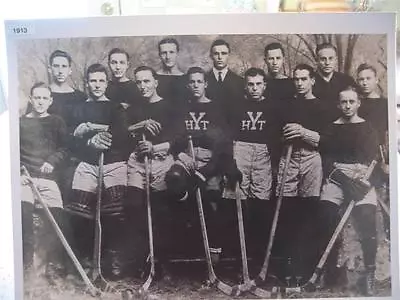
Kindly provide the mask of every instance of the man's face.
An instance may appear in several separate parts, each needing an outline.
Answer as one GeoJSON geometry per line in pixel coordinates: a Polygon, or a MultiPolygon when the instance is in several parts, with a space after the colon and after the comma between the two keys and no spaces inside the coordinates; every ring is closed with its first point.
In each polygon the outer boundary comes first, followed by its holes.
{"type": "Polygon", "coordinates": [[[335,50],[331,48],[324,48],[326,49],[321,49],[317,54],[318,58],[317,61],[318,67],[321,73],[325,75],[328,75],[334,72],[337,64],[337,56],[335,50]]]}
{"type": "Polygon", "coordinates": [[[205,94],[205,90],[207,87],[207,82],[205,81],[204,74],[200,73],[194,73],[189,75],[188,88],[192,96],[197,99],[201,98],[205,94]]]}
{"type": "Polygon", "coordinates": [[[51,74],[54,82],[59,83],[63,83],[67,80],[71,73],[71,67],[69,63],[67,58],[59,56],[60,57],[54,57],[52,62],[49,68],[51,74]]]}
{"type": "Polygon", "coordinates": [[[129,66],[129,61],[128,63],[127,56],[123,53],[115,53],[110,56],[109,62],[109,66],[111,71],[114,78],[118,79],[122,78],[126,76],[126,72],[129,66]]]}
{"type": "Polygon", "coordinates": [[[375,91],[377,87],[378,81],[375,74],[372,70],[368,69],[367,69],[358,73],[357,80],[357,82],[362,93],[363,94],[370,94],[370,93],[375,91]]]}
{"type": "Polygon", "coordinates": [[[339,94],[339,104],[338,106],[345,118],[350,118],[357,114],[358,109],[360,106],[360,100],[359,100],[356,92],[352,91],[344,91],[339,94]]]}
{"type": "Polygon", "coordinates": [[[268,72],[272,73],[273,74],[279,74],[283,71],[282,70],[284,59],[281,49],[275,49],[267,51],[267,56],[266,54],[265,61],[266,63],[268,68],[268,72]]]}
{"type": "Polygon", "coordinates": [[[165,44],[161,44],[159,47],[159,55],[163,64],[168,70],[176,65],[177,55],[178,55],[177,46],[173,43],[167,43],[165,44]]]}
{"type": "Polygon", "coordinates": [[[224,69],[227,65],[229,54],[229,50],[227,46],[225,45],[217,45],[219,46],[214,46],[211,50],[211,59],[212,57],[214,67],[218,70],[220,70],[224,69]]]}
{"type": "Polygon", "coordinates": [[[302,95],[304,95],[312,91],[313,86],[315,82],[315,79],[310,77],[310,74],[308,70],[303,70],[299,69],[294,72],[294,81],[296,89],[297,94],[302,95]]]}
{"type": "Polygon", "coordinates": [[[254,100],[258,100],[262,98],[264,94],[266,87],[266,83],[264,77],[261,75],[258,75],[254,76],[247,76],[246,79],[245,90],[247,94],[250,98],[254,100]]]}
{"type": "Polygon", "coordinates": [[[40,115],[47,112],[47,111],[49,107],[52,103],[52,98],[51,93],[49,89],[44,87],[36,87],[32,92],[32,94],[30,98],[30,103],[32,104],[32,108],[36,113],[40,115]]]}
{"type": "Polygon", "coordinates": [[[154,94],[158,85],[158,81],[154,78],[152,72],[149,70],[143,70],[138,72],[137,72],[135,76],[135,81],[138,88],[144,98],[151,98],[154,94]]]}
{"type": "Polygon", "coordinates": [[[92,98],[97,99],[101,98],[104,94],[106,90],[107,86],[107,75],[103,72],[95,72],[93,73],[89,73],[88,76],[88,80],[87,84],[88,86],[89,92],[92,98]]]}

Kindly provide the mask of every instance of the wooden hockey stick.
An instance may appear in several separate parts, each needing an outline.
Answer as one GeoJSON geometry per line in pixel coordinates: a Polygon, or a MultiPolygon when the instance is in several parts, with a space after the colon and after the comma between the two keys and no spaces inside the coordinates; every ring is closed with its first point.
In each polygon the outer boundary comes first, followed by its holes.
{"type": "Polygon", "coordinates": [[[93,284],[84,270],[81,264],[74,253],[63,233],[61,229],[57,223],[53,215],[44,201],[39,192],[28,171],[25,166],[21,166],[22,172],[27,177],[29,185],[35,197],[39,202],[43,208],[45,213],[63,246],[85,284],[90,294],[94,297],[100,296],[101,292],[93,284]]]}
{"type": "MultiPolygon", "coordinates": [[[[355,200],[351,200],[346,209],[330,240],[325,250],[320,259],[314,272],[309,280],[303,286],[294,288],[286,288],[285,291],[287,293],[292,292],[311,291],[315,291],[316,287],[315,285],[322,274],[323,268],[332,249],[339,235],[343,229],[347,222],[354,207],[355,207],[356,202],[355,200]]],[[[364,175],[362,180],[368,181],[378,161],[373,160],[368,167],[367,171],[364,175]]]]}
{"type": "MultiPolygon", "coordinates": [[[[138,293],[142,293],[147,291],[153,280],[155,273],[154,247],[153,238],[152,215],[150,196],[150,164],[148,155],[144,156],[145,170],[145,178],[146,198],[147,214],[149,241],[149,255],[148,259],[150,262],[150,271],[147,279],[140,289],[138,293]]],[[[146,138],[144,134],[142,134],[142,140],[146,142],[146,138]]]]}
{"type": "Polygon", "coordinates": [[[288,171],[288,168],[292,154],[293,149],[293,145],[289,144],[287,147],[287,150],[285,158],[285,163],[282,174],[281,183],[275,210],[271,228],[267,247],[266,254],[262,268],[258,276],[258,280],[265,281],[268,270],[271,253],[275,237],[279,216],[283,198],[285,184],[288,171]]]}
{"type": "Polygon", "coordinates": [[[102,233],[101,214],[102,192],[103,188],[104,170],[104,154],[102,151],[99,156],[98,166],[97,187],[97,200],[96,204],[95,227],[94,245],[93,252],[93,262],[92,279],[100,288],[104,292],[115,292],[114,287],[103,277],[102,272],[101,263],[102,241],[102,233]]]}
{"type": "Polygon", "coordinates": [[[243,292],[250,291],[257,296],[261,298],[271,298],[271,292],[265,290],[257,287],[254,281],[251,280],[249,276],[248,263],[247,253],[244,228],[243,215],[240,191],[240,185],[238,182],[236,185],[235,194],[238,220],[239,234],[241,252],[242,268],[243,279],[243,283],[233,288],[237,291],[235,296],[239,296],[243,292]]]}
{"type": "MultiPolygon", "coordinates": [[[[201,229],[206,259],[208,271],[209,281],[210,279],[211,284],[215,285],[219,290],[226,294],[230,296],[237,294],[237,291],[227,284],[219,280],[216,275],[212,263],[207,231],[204,212],[202,202],[201,192],[199,187],[196,187],[195,194],[198,207],[201,229]]],[[[194,163],[195,161],[195,156],[193,143],[191,135],[188,138],[189,149],[194,163]]]]}

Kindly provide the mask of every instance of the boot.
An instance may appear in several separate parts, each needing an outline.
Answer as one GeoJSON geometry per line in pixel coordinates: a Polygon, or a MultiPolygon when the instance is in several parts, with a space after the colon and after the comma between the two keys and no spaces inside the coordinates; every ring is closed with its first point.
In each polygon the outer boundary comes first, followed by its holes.
{"type": "Polygon", "coordinates": [[[375,265],[371,265],[373,266],[366,266],[365,283],[364,297],[365,296],[374,296],[375,294],[375,265]]]}

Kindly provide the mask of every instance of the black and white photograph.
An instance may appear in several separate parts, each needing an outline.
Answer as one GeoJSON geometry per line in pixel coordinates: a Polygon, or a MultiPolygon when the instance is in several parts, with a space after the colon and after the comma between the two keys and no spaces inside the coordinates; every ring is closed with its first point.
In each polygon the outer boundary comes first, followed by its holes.
{"type": "MultiPolygon", "coordinates": [[[[393,42],[387,31],[368,33],[348,30],[324,31],[324,24],[308,33],[292,24],[291,30],[247,28],[246,33],[222,29],[205,32],[200,29],[171,32],[161,21],[153,25],[161,34],[128,34],[115,26],[114,34],[89,33],[57,35],[53,32],[27,35],[10,39],[15,65],[9,67],[16,81],[11,83],[16,125],[19,186],[13,202],[18,201],[21,241],[21,263],[24,299],[86,300],[100,297],[104,299],[245,299],[361,297],[392,297],[393,277],[398,270],[392,266],[391,237],[397,242],[397,232],[391,232],[392,169],[390,149],[396,146],[389,112],[396,108],[391,73],[394,67],[393,42]]],[[[113,18],[98,18],[94,23],[113,27],[113,18]]],[[[155,22],[156,17],[143,18],[140,24],[155,22]]],[[[75,20],[66,20],[64,26],[54,25],[67,29],[75,20]]],[[[127,26],[135,26],[135,18],[127,19],[127,26]]],[[[320,17],[309,16],[314,27],[320,17]]],[[[210,23],[218,24],[218,17],[210,16],[210,23]]],[[[25,29],[34,31],[34,21],[25,29]]]]}

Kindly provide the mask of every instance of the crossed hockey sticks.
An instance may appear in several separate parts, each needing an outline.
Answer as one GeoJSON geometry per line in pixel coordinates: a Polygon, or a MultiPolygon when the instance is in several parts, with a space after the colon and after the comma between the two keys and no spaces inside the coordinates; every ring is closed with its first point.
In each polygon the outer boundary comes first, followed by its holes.
{"type": "MultiPolygon", "coordinates": [[[[212,263],[207,231],[204,212],[202,202],[201,192],[199,187],[196,187],[195,195],[198,207],[201,228],[206,259],[208,271],[208,275],[210,282],[214,285],[221,291],[229,296],[233,296],[237,294],[237,288],[235,289],[223,282],[218,279],[215,273],[212,263]]],[[[191,135],[188,138],[189,149],[194,162],[195,164],[195,156],[193,143],[191,135]]]]}
{"type": "Polygon", "coordinates": [[[57,235],[68,255],[71,259],[75,267],[79,273],[87,288],[89,292],[93,297],[97,297],[101,295],[101,291],[96,288],[91,281],[88,276],[85,272],[83,268],[66,239],[55,219],[53,215],[44,201],[30,175],[28,171],[25,166],[21,166],[22,173],[26,176],[28,180],[28,184],[33,192],[34,196],[39,202],[43,208],[45,213],[57,235]]]}
{"type": "Polygon", "coordinates": [[[273,293],[280,291],[273,287],[273,292],[267,291],[257,286],[265,281],[268,270],[271,253],[275,237],[280,210],[282,203],[283,197],[284,187],[286,180],[288,170],[288,166],[291,158],[293,149],[293,145],[289,144],[286,151],[285,162],[282,174],[282,178],[277,201],[273,220],[271,228],[265,257],[263,265],[258,277],[246,284],[246,281],[244,287],[239,286],[239,290],[244,291],[248,291],[257,296],[261,298],[267,298],[271,297],[273,293]]]}
{"type": "MultiPolygon", "coordinates": [[[[312,291],[316,291],[316,284],[322,274],[323,268],[332,249],[339,235],[343,229],[349,218],[352,211],[355,206],[356,202],[355,200],[351,200],[346,209],[330,240],[325,250],[320,259],[314,272],[311,277],[303,286],[294,288],[285,288],[284,292],[289,293],[293,292],[312,291]]],[[[369,179],[378,161],[374,159],[370,164],[366,172],[363,177],[362,181],[368,182],[369,179]]]]}

